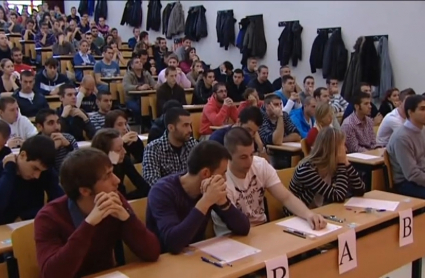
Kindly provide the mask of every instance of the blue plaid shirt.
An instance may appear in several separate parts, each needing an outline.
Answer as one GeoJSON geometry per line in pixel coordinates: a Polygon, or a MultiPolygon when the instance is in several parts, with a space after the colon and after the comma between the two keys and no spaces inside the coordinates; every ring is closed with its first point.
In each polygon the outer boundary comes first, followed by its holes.
{"type": "MultiPolygon", "coordinates": [[[[261,110],[263,118],[263,122],[261,128],[260,126],[259,134],[262,141],[264,145],[273,145],[273,132],[275,131],[277,122],[272,122],[268,116],[266,112],[264,107],[262,107],[261,110]]],[[[292,133],[296,133],[299,134],[299,132],[296,127],[292,122],[288,114],[289,113],[283,112],[284,132],[284,137],[292,133]]]]}
{"type": "Polygon", "coordinates": [[[143,159],[143,177],[151,187],[161,178],[173,174],[187,171],[187,164],[190,151],[199,143],[193,138],[191,138],[185,142],[179,154],[174,150],[168,140],[168,133],[164,131],[164,134],[159,138],[149,143],[144,150],[143,159]]]}

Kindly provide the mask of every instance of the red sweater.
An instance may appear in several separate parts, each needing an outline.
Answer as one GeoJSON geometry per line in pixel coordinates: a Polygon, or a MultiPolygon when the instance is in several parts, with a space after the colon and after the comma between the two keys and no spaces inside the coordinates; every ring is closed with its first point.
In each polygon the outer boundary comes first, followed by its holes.
{"type": "Polygon", "coordinates": [[[212,134],[212,129],[211,131],[210,126],[221,126],[228,123],[228,118],[232,119],[233,123],[236,123],[238,116],[238,112],[236,106],[230,106],[224,105],[216,101],[214,97],[210,97],[204,107],[201,119],[200,130],[200,135],[208,135],[212,134]]]}
{"type": "Polygon", "coordinates": [[[33,70],[31,66],[21,63],[22,64],[15,64],[14,67],[15,71],[19,73],[21,73],[23,71],[27,70],[33,72],[33,70]]]}
{"type": "Polygon", "coordinates": [[[36,217],[34,223],[35,229],[36,254],[42,278],[74,278],[96,273],[114,267],[113,250],[117,241],[122,239],[131,250],[141,259],[148,261],[156,261],[160,254],[160,245],[158,240],[133,213],[129,205],[122,196],[120,196],[124,206],[130,213],[129,219],[123,222],[111,216],[107,217],[96,226],[92,226],[83,220],[76,229],[68,207],[68,198],[64,196],[53,201],[43,207],[36,217]]]}
{"type": "Polygon", "coordinates": [[[305,139],[307,144],[310,148],[314,145],[314,143],[319,132],[317,128],[315,127],[314,127],[310,129],[305,139]]]}
{"type": "MultiPolygon", "coordinates": [[[[251,102],[249,101],[243,101],[241,102],[240,102],[239,106],[237,110],[238,110],[238,115],[244,108],[252,106],[251,102]]],[[[261,108],[263,105],[264,101],[260,100],[259,99],[257,106],[259,108],[261,108]]]]}

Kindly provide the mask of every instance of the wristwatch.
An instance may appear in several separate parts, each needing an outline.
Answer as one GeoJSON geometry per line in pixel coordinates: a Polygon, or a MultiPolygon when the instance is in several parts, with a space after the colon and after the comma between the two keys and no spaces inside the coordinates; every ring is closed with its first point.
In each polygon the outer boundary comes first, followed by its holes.
{"type": "Polygon", "coordinates": [[[230,201],[226,196],[226,202],[222,205],[218,205],[219,209],[223,210],[227,209],[230,205],[230,201]]]}

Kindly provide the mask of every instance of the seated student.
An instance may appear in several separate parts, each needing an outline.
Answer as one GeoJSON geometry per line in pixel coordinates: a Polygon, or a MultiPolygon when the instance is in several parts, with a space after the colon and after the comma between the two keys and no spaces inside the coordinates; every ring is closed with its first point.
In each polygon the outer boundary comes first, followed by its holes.
{"type": "Polygon", "coordinates": [[[258,93],[260,99],[263,100],[265,95],[274,92],[273,87],[269,80],[268,79],[268,67],[264,65],[261,65],[258,69],[258,71],[257,78],[253,79],[251,79],[249,83],[247,85],[248,88],[255,88],[258,93]]]}
{"type": "Polygon", "coordinates": [[[252,80],[257,78],[257,58],[253,57],[249,57],[247,60],[247,64],[246,67],[243,67],[244,79],[244,84],[247,84],[252,80]]]}
{"type": "Polygon", "coordinates": [[[140,28],[136,28],[138,27],[134,28],[133,29],[133,37],[129,38],[128,42],[127,44],[130,49],[134,50],[134,49],[140,38],[140,28]]]}
{"type": "Polygon", "coordinates": [[[105,117],[105,121],[104,128],[112,128],[118,131],[121,135],[124,142],[124,147],[126,151],[133,159],[134,163],[140,163],[143,158],[144,149],[144,145],[142,141],[138,136],[137,132],[131,131],[128,125],[127,119],[127,115],[121,110],[115,110],[108,112],[105,117]]]}
{"type": "Polygon", "coordinates": [[[315,117],[316,121],[313,127],[309,130],[305,139],[307,146],[311,149],[313,146],[317,136],[320,131],[321,130],[326,127],[332,127],[333,111],[331,105],[325,102],[318,104],[315,110],[315,117]]]}
{"type": "Polygon", "coordinates": [[[0,166],[0,198],[0,225],[2,225],[13,222],[18,218],[22,220],[33,219],[37,213],[44,205],[45,193],[47,193],[49,202],[54,199],[62,196],[63,192],[60,186],[56,171],[52,168],[55,162],[55,156],[56,152],[53,140],[48,137],[40,135],[31,137],[23,143],[18,155],[11,153],[4,158],[0,166]]]}
{"type": "MultiPolygon", "coordinates": [[[[277,91],[281,89],[282,87],[282,77],[286,75],[292,76],[291,75],[291,70],[289,66],[287,65],[283,66],[281,66],[279,72],[279,77],[274,80],[272,84],[274,91],[277,91]]],[[[295,91],[298,92],[297,88],[295,88],[295,91]]],[[[296,83],[296,87],[298,86],[296,83]]]]}
{"type": "Polygon", "coordinates": [[[179,102],[175,100],[169,100],[163,105],[162,110],[162,115],[153,121],[152,125],[149,131],[147,143],[149,143],[154,140],[159,138],[163,135],[167,128],[166,128],[164,120],[165,120],[165,115],[168,110],[175,107],[182,108],[183,108],[182,104],[179,102]]]}
{"type": "Polygon", "coordinates": [[[345,119],[340,128],[345,132],[346,136],[346,145],[348,153],[363,152],[373,149],[377,148],[375,134],[373,127],[374,125],[373,119],[369,117],[371,110],[371,104],[370,106],[371,99],[370,94],[361,92],[353,97],[353,103],[355,111],[349,116],[345,119]]]}
{"type": "Polygon", "coordinates": [[[85,39],[86,39],[88,43],[89,49],[87,53],[93,56],[101,56],[102,54],[101,50],[98,47],[94,42],[94,39],[92,34],[91,31],[89,31],[85,33],[85,39]]]}
{"type": "Polygon", "coordinates": [[[88,139],[92,139],[96,131],[89,118],[85,112],[75,106],[76,104],[76,91],[75,87],[71,84],[64,84],[59,87],[59,97],[60,95],[61,106],[57,109],[57,113],[60,117],[61,131],[67,133],[71,134],[78,141],[85,141],[85,135],[88,139]]]}
{"type": "Polygon", "coordinates": [[[21,34],[24,41],[33,40],[34,40],[36,35],[35,32],[35,28],[33,28],[37,25],[34,20],[30,19],[27,20],[27,21],[22,24],[25,24],[25,29],[21,31],[21,34]]]}
{"type": "Polygon", "coordinates": [[[335,113],[339,113],[344,112],[347,108],[349,104],[341,95],[339,92],[338,81],[337,79],[327,78],[329,79],[326,79],[327,88],[330,95],[330,103],[333,108],[335,113]]]}
{"type": "Polygon", "coordinates": [[[292,122],[300,133],[301,138],[305,138],[310,130],[315,124],[315,117],[316,101],[312,96],[307,96],[302,103],[302,107],[291,111],[290,118],[292,122]]]}
{"type": "Polygon", "coordinates": [[[9,140],[11,133],[11,129],[9,125],[6,121],[0,119],[0,160],[1,162],[4,158],[6,156],[12,152],[9,146],[6,146],[8,140],[9,140]]]}
{"type": "Polygon", "coordinates": [[[165,69],[166,82],[165,82],[157,88],[156,96],[157,98],[157,116],[161,116],[163,112],[162,113],[162,108],[165,103],[170,100],[175,100],[182,104],[182,105],[186,105],[186,97],[185,90],[177,84],[176,77],[177,79],[177,71],[175,67],[170,67],[170,66],[165,69]]]}
{"type": "Polygon", "coordinates": [[[54,110],[50,109],[41,109],[37,114],[35,118],[35,124],[40,134],[44,135],[51,138],[54,142],[56,151],[55,162],[55,169],[59,172],[61,166],[63,161],[68,154],[74,150],[78,149],[78,145],[76,140],[72,135],[65,133],[61,133],[61,128],[60,121],[59,117],[54,110]]]}
{"type": "Polygon", "coordinates": [[[424,143],[425,130],[423,127],[425,124],[425,118],[424,114],[425,108],[425,98],[421,95],[413,95],[404,100],[404,109],[407,120],[392,134],[386,147],[389,156],[393,174],[394,188],[397,193],[418,198],[425,199],[425,141],[424,143]]]}
{"type": "Polygon", "coordinates": [[[356,196],[362,196],[365,189],[365,185],[357,172],[348,160],[345,147],[345,134],[340,130],[335,129],[331,127],[326,127],[320,131],[316,141],[316,145],[312,150],[310,154],[299,163],[291,180],[289,188],[291,192],[305,204],[308,208],[316,208],[332,202],[344,202],[346,198],[352,194],[356,196]]]}
{"type": "Polygon", "coordinates": [[[97,132],[92,141],[91,147],[101,150],[108,155],[113,165],[113,171],[120,181],[118,188],[119,192],[129,200],[147,197],[150,187],[133,165],[133,163],[129,155],[127,155],[123,139],[120,134],[120,132],[115,129],[109,128],[104,128],[97,132]],[[126,187],[123,182],[126,175],[137,189],[129,193],[126,191],[126,187]]]}
{"type": "Polygon", "coordinates": [[[20,114],[18,105],[17,101],[14,97],[10,96],[4,96],[0,98],[0,119],[5,121],[9,126],[11,130],[10,138],[7,142],[8,148],[16,148],[22,145],[25,140],[37,134],[37,131],[35,127],[28,118],[20,114]]]}
{"type": "Polygon", "coordinates": [[[34,75],[29,71],[25,71],[20,74],[21,84],[21,89],[16,91],[12,96],[17,99],[18,104],[20,111],[24,116],[29,117],[34,117],[40,109],[49,108],[47,101],[43,95],[39,93],[33,91],[34,83],[34,75]]]}
{"type": "Polygon", "coordinates": [[[48,58],[45,63],[45,69],[39,72],[35,75],[35,79],[34,92],[39,93],[45,95],[58,95],[59,85],[70,83],[70,82],[66,75],[62,74],[57,71],[59,65],[57,60],[53,58],[48,58]]]}
{"type": "MultiPolygon", "coordinates": [[[[179,62],[177,57],[175,54],[171,54],[168,58],[168,66],[174,66],[177,70],[177,75],[176,80],[177,84],[183,88],[190,88],[191,84],[184,73],[178,66],[179,62]]],[[[166,82],[165,73],[165,68],[159,72],[158,77],[158,84],[160,85],[166,82]]]]}
{"type": "Polygon", "coordinates": [[[400,103],[397,108],[394,109],[385,116],[382,122],[379,126],[377,133],[376,140],[378,145],[385,147],[388,143],[390,138],[395,131],[405,123],[406,117],[404,109],[404,103],[408,97],[416,95],[415,91],[409,88],[404,90],[400,94],[399,99],[400,103]]]}
{"type": "MultiPolygon", "coordinates": [[[[319,87],[314,90],[313,95],[316,100],[317,104],[319,105],[323,103],[331,104],[330,103],[330,97],[328,89],[323,87],[319,87]]],[[[331,126],[335,128],[340,129],[340,124],[338,119],[335,114],[336,113],[331,113],[333,114],[332,117],[333,117],[331,126]]]]}
{"type": "Polygon", "coordinates": [[[244,100],[243,94],[244,94],[247,88],[245,84],[244,83],[244,75],[242,70],[240,69],[235,69],[233,72],[232,78],[229,78],[227,83],[226,84],[226,89],[227,87],[229,97],[236,102],[240,102],[244,100]]]}
{"type": "MultiPolygon", "coordinates": [[[[376,106],[373,102],[370,103],[371,107],[371,113],[368,117],[372,117],[374,121],[374,125],[378,126],[381,122],[383,117],[379,112],[378,108],[376,106]]],[[[357,94],[360,92],[368,93],[371,97],[372,95],[371,87],[368,83],[362,82],[358,85],[358,90],[356,90],[357,94]]],[[[354,112],[354,107],[352,103],[350,103],[345,110],[342,118],[342,122],[350,115],[354,112]]]]}
{"type": "MultiPolygon", "coordinates": [[[[40,31],[36,34],[34,39],[35,41],[35,47],[38,48],[48,47],[52,47],[56,41],[56,39],[53,33],[49,32],[49,27],[47,23],[42,23],[40,27],[40,31]]],[[[40,58],[41,60],[41,55],[40,58]]]]}
{"type": "Polygon", "coordinates": [[[19,79],[19,75],[15,72],[14,65],[12,61],[6,58],[0,61],[0,66],[2,73],[1,77],[0,78],[0,93],[9,92],[13,92],[19,89],[21,86],[19,79]]]}
{"type": "Polygon", "coordinates": [[[224,83],[216,83],[213,87],[213,95],[208,99],[208,103],[204,106],[202,114],[200,128],[200,132],[201,136],[200,141],[207,140],[212,133],[210,126],[220,126],[225,125],[230,123],[229,120],[232,120],[235,124],[238,116],[238,112],[236,106],[233,102],[234,101],[227,96],[227,91],[226,87],[224,83]]]}
{"type": "MultiPolygon", "coordinates": [[[[250,226],[255,226],[263,224],[267,221],[264,204],[264,198],[265,190],[269,191],[273,197],[277,199],[287,209],[308,222],[312,229],[319,230],[325,228],[327,223],[322,216],[311,211],[282,184],[275,169],[264,159],[253,155],[254,151],[254,143],[251,135],[244,128],[236,127],[228,132],[225,137],[225,146],[231,155],[226,174],[227,192],[227,197],[230,202],[249,218],[250,226]]],[[[221,216],[212,212],[215,234],[219,236],[227,233],[229,229],[223,221],[221,216]]]]}
{"type": "Polygon", "coordinates": [[[63,32],[59,32],[55,34],[56,40],[52,47],[52,51],[53,55],[74,55],[75,53],[75,49],[73,45],[73,44],[68,41],[64,40],[65,36],[63,32]]]}
{"type": "Polygon", "coordinates": [[[148,261],[156,261],[160,253],[160,245],[155,235],[149,231],[137,217],[123,196],[116,192],[120,181],[113,173],[112,163],[106,154],[93,148],[84,148],[70,154],[64,162],[60,174],[61,184],[67,195],[45,206],[38,214],[34,222],[36,253],[41,277],[57,277],[57,273],[65,273],[69,277],[81,277],[109,269],[115,266],[115,261],[113,253],[114,247],[118,241],[123,241],[140,259],[148,261]]]}
{"type": "Polygon", "coordinates": [[[196,49],[193,47],[188,47],[185,51],[184,57],[179,64],[179,66],[184,73],[186,74],[190,71],[194,58],[196,55],[196,49]]]}
{"type": "Polygon", "coordinates": [[[315,81],[313,76],[306,76],[303,81],[304,88],[303,91],[302,90],[299,94],[299,96],[302,103],[307,96],[314,97],[313,95],[315,88],[314,90],[315,81]]]}
{"type": "Polygon", "coordinates": [[[118,76],[120,75],[120,71],[119,64],[116,62],[112,60],[114,54],[113,49],[109,46],[105,46],[103,50],[103,59],[97,62],[94,66],[94,71],[96,83],[98,91],[109,91],[109,87],[107,83],[101,80],[103,76],[104,77],[111,77],[118,76]]]}
{"type": "Polygon", "coordinates": [[[187,79],[191,82],[191,87],[195,87],[197,82],[201,77],[202,79],[202,74],[204,71],[202,61],[195,61],[192,63],[191,70],[191,71],[186,74],[187,79]]]}
{"type": "Polygon", "coordinates": [[[170,108],[165,115],[164,122],[167,128],[167,129],[161,137],[149,143],[145,149],[143,159],[143,176],[148,183],[152,186],[161,178],[165,176],[181,172],[187,170],[187,160],[191,151],[197,143],[195,139],[191,137],[192,131],[190,113],[182,108],[170,108]]]}
{"type": "Polygon", "coordinates": [[[400,93],[400,91],[396,88],[392,88],[388,90],[387,90],[385,94],[385,97],[381,104],[379,108],[379,113],[384,117],[396,108],[400,106],[402,100],[399,99],[400,93]]]}
{"type": "Polygon", "coordinates": [[[248,218],[226,198],[226,183],[225,174],[227,170],[228,162],[231,158],[226,149],[215,141],[204,141],[197,145],[190,154],[188,159],[185,173],[179,173],[167,176],[157,181],[152,188],[148,197],[147,220],[147,227],[157,235],[160,240],[163,252],[179,253],[190,244],[205,239],[205,232],[212,210],[222,218],[228,230],[237,235],[248,235],[250,227],[248,218]]]}
{"type": "Polygon", "coordinates": [[[301,108],[302,104],[300,100],[299,95],[295,90],[295,80],[292,76],[286,75],[282,77],[282,88],[274,93],[282,100],[282,107],[283,111],[289,114],[293,108],[294,109],[301,108]]]}
{"type": "Polygon", "coordinates": [[[264,102],[263,100],[259,100],[259,97],[257,91],[253,88],[247,88],[243,94],[243,97],[245,100],[241,102],[240,103],[238,107],[238,113],[239,113],[244,109],[247,107],[256,107],[260,108],[263,106],[264,102]]]}
{"type": "Polygon", "coordinates": [[[202,78],[199,78],[195,86],[192,104],[206,104],[211,96],[213,92],[213,85],[218,82],[215,82],[215,78],[213,70],[210,69],[205,71],[202,74],[202,78]]]}
{"type": "Polygon", "coordinates": [[[111,111],[112,105],[112,94],[109,92],[98,92],[96,96],[96,103],[98,110],[98,111],[90,113],[89,114],[90,121],[91,121],[96,131],[104,127],[105,119],[106,114],[110,111],[111,111]]]}
{"type": "Polygon", "coordinates": [[[76,106],[77,108],[81,108],[84,112],[89,113],[96,111],[97,111],[96,101],[96,97],[95,93],[96,89],[94,77],[90,75],[85,75],[87,76],[84,76],[78,88],[78,92],[76,98],[76,106]]]}
{"type": "Polygon", "coordinates": [[[22,50],[16,47],[12,48],[12,58],[14,65],[14,71],[20,73],[26,70],[33,72],[33,70],[31,66],[23,63],[23,57],[22,50]]]}
{"type": "MultiPolygon", "coordinates": [[[[91,54],[87,53],[89,52],[89,45],[87,41],[85,40],[81,40],[79,46],[79,51],[74,55],[73,60],[73,65],[76,66],[93,66],[96,62],[94,58],[91,54]]],[[[83,69],[78,69],[78,68],[74,70],[75,72],[75,77],[77,82],[81,82],[84,76],[84,72],[83,69]]]]}

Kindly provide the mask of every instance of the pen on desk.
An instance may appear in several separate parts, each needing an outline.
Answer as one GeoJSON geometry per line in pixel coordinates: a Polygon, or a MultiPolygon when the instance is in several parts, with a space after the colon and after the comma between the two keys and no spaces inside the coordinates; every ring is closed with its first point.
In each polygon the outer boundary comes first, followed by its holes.
{"type": "Polygon", "coordinates": [[[212,255],[210,255],[210,256],[218,261],[220,261],[222,263],[226,263],[227,266],[233,267],[233,265],[231,263],[223,261],[216,257],[212,255]]]}
{"type": "Polygon", "coordinates": [[[322,215],[323,217],[324,218],[330,221],[341,223],[344,223],[344,220],[342,219],[337,218],[335,215],[322,215]]]}
{"type": "Polygon", "coordinates": [[[296,236],[306,239],[307,237],[307,235],[305,233],[291,229],[284,229],[283,232],[296,236]]]}
{"type": "Polygon", "coordinates": [[[223,268],[223,267],[220,263],[212,261],[207,258],[203,257],[201,257],[201,259],[202,261],[213,265],[217,267],[223,268]]]}

